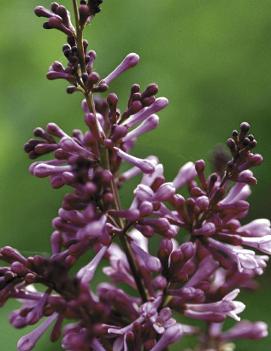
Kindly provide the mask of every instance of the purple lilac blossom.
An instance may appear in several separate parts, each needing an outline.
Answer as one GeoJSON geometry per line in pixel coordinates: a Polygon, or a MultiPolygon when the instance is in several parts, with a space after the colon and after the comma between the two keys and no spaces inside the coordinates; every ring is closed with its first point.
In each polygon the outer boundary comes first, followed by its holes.
{"type": "Polygon", "coordinates": [[[56,29],[67,35],[67,42],[62,49],[68,65],[56,61],[50,66],[47,76],[49,80],[62,79],[68,82],[67,93],[79,93],[83,95],[82,110],[86,127],[83,131],[76,129],[70,135],[53,122],[34,130],[34,137],[24,145],[30,160],[49,155],[45,160],[33,162],[29,168],[31,174],[40,178],[48,177],[52,187],[56,189],[65,186],[70,192],[65,195],[57,216],[52,222],[51,254],[46,257],[39,255],[26,257],[14,248],[7,246],[0,249],[0,259],[5,263],[0,268],[0,307],[11,298],[19,300],[22,306],[10,314],[10,322],[16,329],[40,323],[33,331],[22,337],[17,344],[18,351],[32,350],[49,327],[51,342],[61,340],[62,349],[69,351],[165,351],[170,346],[190,334],[198,340],[200,350],[206,351],[212,347],[223,348],[226,343],[239,339],[258,339],[268,336],[267,325],[263,322],[239,321],[245,305],[235,299],[241,288],[253,289],[257,286],[255,278],[264,272],[271,250],[271,237],[270,220],[257,219],[247,224],[242,223],[249,210],[248,197],[256,180],[250,168],[262,164],[262,155],[252,153],[257,141],[249,131],[251,126],[245,122],[240,125],[240,131],[234,130],[227,142],[232,158],[222,157],[217,170],[208,177],[204,160],[191,161],[180,167],[175,178],[168,181],[164,174],[164,168],[156,156],[150,155],[139,158],[130,153],[140,136],[153,130],[160,124],[157,114],[169,104],[166,98],[156,97],[159,87],[153,82],[144,90],[137,84],[132,84],[126,108],[121,112],[116,94],[107,92],[112,81],[139,63],[139,56],[134,53],[128,54],[120,64],[102,80],[94,68],[96,52],[88,49],[88,43],[83,37],[83,30],[101,9],[102,0],[73,1],[75,21],[73,26],[69,12],[63,5],[53,2],[49,10],[40,5],[34,10],[37,16],[46,18],[44,29],[56,29]],[[134,190],[132,202],[128,208],[122,208],[119,192],[129,180],[140,175],[141,180],[134,190]],[[204,329],[176,322],[172,313],[207,322],[208,334],[204,329]],[[92,280],[103,263],[104,281],[95,287],[92,280]],[[230,316],[238,322],[229,330],[223,331],[223,321],[230,316]],[[156,237],[160,244],[157,253],[150,249],[150,237],[156,237]],[[86,265],[78,268],[76,274],[70,269],[77,268],[80,257],[91,257],[86,265]],[[123,171],[125,162],[133,167],[123,171]],[[37,290],[41,283],[46,289],[37,290]]]}

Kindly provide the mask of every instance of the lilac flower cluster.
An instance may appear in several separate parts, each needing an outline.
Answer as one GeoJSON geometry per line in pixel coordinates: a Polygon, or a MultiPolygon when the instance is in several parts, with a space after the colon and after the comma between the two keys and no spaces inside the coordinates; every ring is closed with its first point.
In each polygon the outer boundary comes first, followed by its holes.
{"type": "Polygon", "coordinates": [[[83,96],[82,109],[86,126],[86,131],[74,130],[71,136],[54,123],[34,130],[34,137],[25,144],[25,150],[32,160],[47,155],[46,160],[33,162],[30,167],[31,174],[39,178],[48,177],[53,188],[68,187],[71,191],[65,195],[57,216],[52,223],[54,230],[51,236],[51,255],[26,257],[12,247],[0,248],[0,260],[6,263],[0,267],[0,306],[4,305],[10,298],[19,299],[21,307],[11,313],[10,322],[16,329],[40,323],[38,327],[20,339],[17,346],[19,351],[31,351],[47,329],[51,328],[51,342],[61,339],[62,349],[72,351],[167,351],[168,347],[187,335],[193,335],[198,341],[198,350],[228,350],[229,343],[238,339],[259,339],[267,336],[267,325],[263,322],[240,321],[240,314],[246,306],[236,299],[241,288],[254,288],[256,277],[264,272],[271,250],[271,233],[269,219],[258,219],[244,225],[240,222],[247,215],[249,208],[250,185],[257,184],[251,168],[262,163],[261,155],[253,153],[256,143],[248,123],[241,123],[239,131],[235,130],[227,142],[232,157],[229,161],[223,157],[216,172],[208,176],[203,159],[183,165],[172,182],[165,179],[163,166],[155,156],[136,157],[130,154],[139,137],[157,127],[159,123],[157,113],[167,106],[169,100],[158,96],[157,84],[151,84],[142,90],[138,84],[132,85],[126,108],[121,113],[116,93],[109,93],[103,98],[95,93],[105,93],[113,80],[139,62],[139,55],[131,53],[110,73],[102,79],[94,69],[96,54],[93,50],[88,51],[88,43],[83,38],[83,30],[99,11],[102,0],[73,1],[75,27],[71,21],[70,13],[64,6],[54,2],[49,10],[39,5],[35,10],[36,15],[46,18],[44,29],[56,28],[67,36],[67,43],[62,48],[67,61],[66,67],[57,60],[52,64],[47,75],[50,80],[65,79],[68,83],[67,93],[80,92],[83,96]],[[134,191],[134,196],[129,208],[122,208],[118,191],[127,181],[139,175],[142,179],[134,191]],[[102,271],[109,279],[95,287],[92,283],[93,278],[102,261],[106,263],[102,271]],[[158,252],[151,253],[149,242],[153,236],[160,240],[158,252]],[[238,321],[231,329],[223,331],[223,323],[228,316],[238,321]],[[89,253],[93,255],[88,265],[78,268],[78,260],[89,253]],[[206,328],[189,325],[189,319],[206,321],[206,328]],[[187,324],[179,323],[173,316],[186,316],[187,324]],[[128,163],[131,167],[123,172],[123,163],[128,163]],[[36,284],[41,284],[46,288],[39,292],[36,284]]]}

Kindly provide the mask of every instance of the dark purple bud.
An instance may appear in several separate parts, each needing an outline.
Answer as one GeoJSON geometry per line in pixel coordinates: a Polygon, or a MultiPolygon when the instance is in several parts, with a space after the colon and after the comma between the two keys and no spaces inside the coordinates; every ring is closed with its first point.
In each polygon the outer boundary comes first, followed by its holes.
{"type": "Polygon", "coordinates": [[[93,16],[100,12],[101,11],[100,6],[103,2],[103,0],[88,0],[88,5],[90,12],[91,15],[93,16]]]}
{"type": "Polygon", "coordinates": [[[64,319],[64,315],[60,314],[59,314],[52,331],[50,335],[50,339],[52,342],[56,342],[60,337],[62,332],[62,324],[64,319]]]}
{"type": "Polygon", "coordinates": [[[116,141],[126,136],[128,132],[128,128],[126,126],[120,125],[116,125],[114,128],[111,139],[114,141],[116,141]]]}
{"type": "Polygon", "coordinates": [[[57,9],[56,13],[62,18],[64,23],[69,27],[70,23],[70,15],[68,10],[62,5],[60,5],[57,9]]]}
{"type": "Polygon", "coordinates": [[[183,244],[178,248],[180,248],[183,254],[185,259],[187,260],[192,257],[194,256],[195,252],[195,247],[193,243],[192,242],[188,242],[183,244]]]}
{"type": "Polygon", "coordinates": [[[111,180],[112,182],[113,177],[112,173],[108,170],[103,170],[103,172],[101,174],[101,178],[105,184],[110,184],[111,180]]]}
{"type": "MultiPolygon", "coordinates": [[[[99,140],[100,140],[100,136],[99,129],[101,129],[99,122],[98,122],[96,117],[95,114],[91,113],[87,113],[86,115],[85,113],[85,121],[86,123],[89,127],[96,141],[99,140]]],[[[101,130],[100,131],[101,133],[101,130]]]]}
{"type": "Polygon", "coordinates": [[[170,263],[172,268],[174,268],[174,265],[176,265],[181,262],[182,262],[184,257],[183,258],[183,254],[181,250],[182,249],[177,249],[173,251],[172,252],[170,258],[170,263]]]}
{"type": "Polygon", "coordinates": [[[109,87],[105,82],[101,81],[98,85],[92,88],[93,93],[94,92],[97,92],[102,93],[107,91],[109,87]]]}
{"type": "Polygon", "coordinates": [[[164,290],[166,287],[168,283],[165,277],[161,276],[157,276],[153,281],[152,284],[154,289],[164,290]]]}
{"type": "Polygon", "coordinates": [[[84,4],[80,4],[79,8],[79,12],[80,22],[81,26],[83,26],[88,22],[90,15],[91,15],[90,10],[88,6],[84,4]]]}
{"type": "Polygon", "coordinates": [[[133,84],[131,88],[131,94],[132,94],[140,92],[140,85],[138,84],[133,84]]]}
{"type": "Polygon", "coordinates": [[[107,101],[110,107],[116,107],[116,106],[118,102],[118,96],[114,93],[110,93],[107,98],[107,101]]]}
{"type": "Polygon", "coordinates": [[[132,94],[128,103],[128,107],[129,106],[131,105],[133,101],[140,101],[142,100],[142,96],[140,92],[136,92],[138,93],[134,93],[132,94]]]}
{"type": "Polygon", "coordinates": [[[57,124],[53,123],[49,123],[46,128],[47,132],[53,135],[62,138],[60,137],[68,136],[57,124]]]}
{"type": "Polygon", "coordinates": [[[216,182],[217,182],[218,178],[217,174],[216,173],[212,173],[214,174],[211,174],[208,180],[208,188],[209,192],[212,192],[213,189],[216,182]]]}
{"type": "Polygon", "coordinates": [[[158,256],[163,263],[163,264],[167,262],[171,253],[173,249],[173,245],[172,240],[168,239],[163,239],[161,242],[160,247],[158,252],[158,256]]]}
{"type": "Polygon", "coordinates": [[[25,282],[28,284],[33,284],[36,280],[37,277],[36,274],[32,273],[27,273],[27,275],[25,277],[25,282]]]}
{"type": "Polygon", "coordinates": [[[234,139],[230,138],[227,140],[227,145],[233,154],[235,154],[236,150],[237,152],[237,147],[235,142],[234,139]]]}
{"type": "Polygon", "coordinates": [[[243,140],[244,136],[245,137],[249,131],[251,127],[249,123],[245,122],[242,122],[240,125],[240,131],[241,131],[240,135],[240,139],[243,140]]]}
{"type": "Polygon", "coordinates": [[[52,2],[51,5],[51,9],[55,14],[58,9],[59,5],[57,2],[56,2],[52,2]]]}
{"type": "Polygon", "coordinates": [[[41,144],[37,145],[34,149],[34,150],[37,155],[41,155],[52,152],[53,151],[57,149],[58,145],[54,144],[41,144]]]}
{"type": "Polygon", "coordinates": [[[70,74],[65,72],[49,71],[46,76],[47,76],[47,79],[52,80],[60,79],[64,79],[70,82],[71,83],[76,83],[76,80],[74,76],[70,74]]]}
{"type": "Polygon", "coordinates": [[[42,6],[38,6],[34,9],[34,13],[39,17],[44,17],[49,18],[53,16],[54,16],[56,15],[44,7],[42,6]]]}
{"type": "Polygon", "coordinates": [[[70,28],[66,27],[63,23],[61,18],[54,16],[56,17],[50,17],[48,20],[48,22],[44,23],[43,27],[46,29],[53,29],[53,28],[57,29],[61,31],[67,35],[69,36],[73,36],[73,33],[70,28]]]}
{"type": "Polygon", "coordinates": [[[11,264],[11,269],[15,274],[20,275],[25,275],[27,271],[27,270],[24,264],[23,264],[20,262],[16,261],[11,264]]]}
{"type": "Polygon", "coordinates": [[[123,118],[127,118],[127,117],[136,113],[140,111],[143,107],[142,103],[141,102],[141,101],[136,100],[134,101],[130,104],[130,105],[128,110],[123,114],[123,118]]]}
{"type": "Polygon", "coordinates": [[[198,197],[202,196],[206,194],[201,188],[197,187],[192,187],[194,188],[191,188],[190,192],[192,197],[198,197]]]}
{"type": "Polygon", "coordinates": [[[152,96],[157,94],[158,92],[158,85],[155,83],[151,83],[153,84],[150,84],[142,94],[142,98],[144,99],[144,98],[152,96]]]}
{"type": "Polygon", "coordinates": [[[145,107],[151,106],[156,100],[157,99],[153,96],[149,97],[147,97],[142,100],[142,105],[145,107]]]}
{"type": "Polygon", "coordinates": [[[73,86],[69,86],[66,88],[66,92],[69,94],[72,94],[78,91],[80,91],[77,87],[73,86]]]}
{"type": "Polygon", "coordinates": [[[153,227],[149,225],[136,225],[136,227],[145,237],[149,238],[153,236],[155,231],[153,227]]]}
{"type": "Polygon", "coordinates": [[[15,261],[19,261],[20,262],[24,265],[27,263],[27,259],[22,255],[21,256],[20,252],[13,248],[9,246],[6,246],[0,249],[0,258],[5,261],[9,263],[11,263],[15,261]]]}
{"type": "Polygon", "coordinates": [[[88,78],[88,82],[89,86],[93,86],[94,84],[98,83],[98,82],[100,79],[100,77],[98,73],[97,72],[93,72],[89,74],[88,78]]]}

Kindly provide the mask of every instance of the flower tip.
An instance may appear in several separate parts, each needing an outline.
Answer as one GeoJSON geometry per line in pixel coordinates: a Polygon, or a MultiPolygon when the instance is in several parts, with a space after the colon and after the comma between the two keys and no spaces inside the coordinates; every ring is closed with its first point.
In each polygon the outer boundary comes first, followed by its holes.
{"type": "Polygon", "coordinates": [[[129,67],[133,67],[133,66],[137,65],[140,59],[140,56],[138,54],[134,53],[132,53],[128,54],[125,58],[124,61],[129,67]]]}
{"type": "Polygon", "coordinates": [[[152,115],[148,118],[149,122],[153,127],[157,127],[159,124],[159,116],[155,114],[152,115]]]}
{"type": "Polygon", "coordinates": [[[30,165],[30,171],[34,176],[39,177],[41,178],[46,177],[51,173],[47,171],[51,167],[44,164],[36,164],[36,165],[32,167],[30,165]]]}
{"type": "Polygon", "coordinates": [[[160,260],[156,257],[152,257],[154,256],[150,257],[147,263],[147,265],[151,272],[159,272],[161,268],[161,264],[160,260]]]}
{"type": "Polygon", "coordinates": [[[147,174],[152,174],[154,172],[155,168],[155,167],[152,163],[151,161],[146,160],[142,160],[140,167],[143,172],[147,174]]]}
{"type": "Polygon", "coordinates": [[[140,58],[138,57],[140,56],[135,53],[129,53],[116,68],[106,77],[101,81],[107,85],[108,85],[115,79],[119,76],[124,72],[138,64],[140,58]]]}
{"type": "Polygon", "coordinates": [[[235,299],[238,295],[240,293],[240,289],[234,289],[234,290],[230,292],[225,296],[224,296],[223,300],[231,301],[235,299]]]}
{"type": "Polygon", "coordinates": [[[155,105],[161,109],[165,108],[169,103],[169,100],[168,99],[164,97],[162,97],[158,98],[155,102],[155,105]]]}
{"type": "Polygon", "coordinates": [[[17,350],[20,351],[29,351],[33,349],[35,345],[35,344],[31,338],[30,339],[29,335],[26,335],[19,339],[19,340],[17,344],[17,350]]]}
{"type": "Polygon", "coordinates": [[[249,130],[250,130],[251,126],[248,122],[242,122],[240,125],[240,130],[247,133],[249,130]]]}
{"type": "Polygon", "coordinates": [[[257,331],[257,336],[262,337],[260,338],[264,338],[267,337],[269,333],[268,330],[268,325],[264,322],[263,322],[260,321],[255,323],[255,328],[257,331]]]}
{"type": "Polygon", "coordinates": [[[198,173],[203,172],[206,166],[206,164],[204,160],[202,159],[198,160],[195,163],[195,168],[198,173]]]}
{"type": "Polygon", "coordinates": [[[59,143],[63,149],[70,149],[74,148],[74,141],[69,137],[64,136],[63,139],[62,137],[59,143]]]}
{"type": "Polygon", "coordinates": [[[41,16],[41,12],[43,9],[43,7],[41,6],[37,6],[34,8],[34,12],[37,16],[41,16]]]}
{"type": "Polygon", "coordinates": [[[34,12],[36,16],[41,17],[49,17],[50,15],[50,13],[45,7],[41,6],[37,6],[34,8],[34,12]]]}
{"type": "Polygon", "coordinates": [[[30,165],[28,169],[30,173],[31,174],[35,176],[35,169],[39,164],[39,162],[34,162],[31,164],[30,165]]]}

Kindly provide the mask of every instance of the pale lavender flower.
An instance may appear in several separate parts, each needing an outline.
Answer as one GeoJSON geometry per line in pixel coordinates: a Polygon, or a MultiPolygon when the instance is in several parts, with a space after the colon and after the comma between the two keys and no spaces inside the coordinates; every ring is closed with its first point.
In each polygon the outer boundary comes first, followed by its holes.
{"type": "Polygon", "coordinates": [[[267,336],[268,336],[268,328],[266,323],[262,322],[256,322],[242,321],[238,323],[235,326],[219,335],[219,338],[223,341],[229,341],[239,339],[246,339],[255,340],[263,338],[267,336]]]}
{"type": "Polygon", "coordinates": [[[184,314],[189,317],[199,319],[205,320],[213,322],[219,322],[224,320],[228,316],[240,322],[240,318],[238,315],[245,309],[245,305],[241,302],[233,300],[236,298],[240,291],[238,288],[225,296],[221,301],[211,303],[195,304],[186,304],[186,308],[184,314]]]}
{"type": "Polygon", "coordinates": [[[48,318],[38,327],[34,330],[28,334],[20,338],[18,342],[17,347],[19,351],[28,351],[33,350],[33,349],[38,341],[50,326],[53,321],[57,318],[57,314],[53,314],[52,316],[48,318]]]}
{"type": "Polygon", "coordinates": [[[93,278],[97,268],[103,258],[105,254],[108,249],[107,247],[102,247],[98,253],[96,255],[91,261],[90,263],[85,266],[81,268],[77,274],[77,276],[81,281],[82,283],[86,284],[90,283],[90,282],[93,278]]]}
{"type": "Polygon", "coordinates": [[[123,60],[107,77],[102,80],[108,85],[115,79],[124,72],[129,69],[133,67],[138,64],[139,60],[140,59],[138,55],[134,53],[131,53],[127,55],[123,60]]]}
{"type": "Polygon", "coordinates": [[[182,336],[183,335],[182,326],[179,324],[175,324],[167,329],[160,339],[156,344],[151,350],[152,351],[161,351],[168,347],[170,345],[174,343],[179,340],[182,336]]]}
{"type": "Polygon", "coordinates": [[[180,168],[180,169],[178,173],[173,181],[173,186],[176,188],[180,188],[184,186],[184,185],[188,183],[195,178],[197,174],[196,171],[194,163],[190,162],[189,162],[180,168]]]}
{"type": "Polygon", "coordinates": [[[238,233],[243,236],[254,237],[258,237],[267,236],[271,234],[270,221],[267,219],[257,219],[245,225],[244,225],[237,229],[237,233],[238,233]]]}

